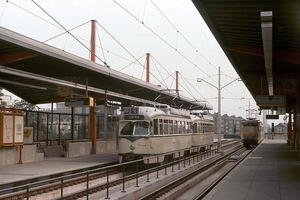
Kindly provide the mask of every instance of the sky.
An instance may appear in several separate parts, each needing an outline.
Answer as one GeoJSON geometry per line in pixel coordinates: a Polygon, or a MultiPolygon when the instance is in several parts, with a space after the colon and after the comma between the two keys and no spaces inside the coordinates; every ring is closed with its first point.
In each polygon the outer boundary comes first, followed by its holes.
{"type": "Polygon", "coordinates": [[[240,78],[220,47],[204,21],[192,2],[188,0],[79,0],[53,0],[49,1],[43,0],[0,0],[0,26],[84,58],[89,59],[90,55],[89,48],[91,29],[91,20],[96,20],[96,45],[97,63],[101,64],[106,63],[110,68],[140,79],[145,80],[145,71],[146,53],[150,53],[151,83],[170,89],[175,89],[175,72],[179,71],[179,95],[201,101],[206,101],[214,107],[211,113],[218,112],[218,67],[221,69],[220,86],[229,85],[221,89],[221,114],[233,115],[247,117],[248,110],[254,111],[258,108],[253,98],[242,81],[236,80],[240,78]],[[205,80],[197,83],[197,79],[205,80]]]}

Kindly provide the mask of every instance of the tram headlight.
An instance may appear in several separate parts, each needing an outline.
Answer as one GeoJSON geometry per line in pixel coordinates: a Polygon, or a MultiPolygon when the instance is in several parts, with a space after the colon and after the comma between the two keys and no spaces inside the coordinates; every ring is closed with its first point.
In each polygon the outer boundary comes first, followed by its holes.
{"type": "Polygon", "coordinates": [[[135,147],[132,143],[130,146],[131,151],[132,150],[136,149],[135,148],[135,147]]]}

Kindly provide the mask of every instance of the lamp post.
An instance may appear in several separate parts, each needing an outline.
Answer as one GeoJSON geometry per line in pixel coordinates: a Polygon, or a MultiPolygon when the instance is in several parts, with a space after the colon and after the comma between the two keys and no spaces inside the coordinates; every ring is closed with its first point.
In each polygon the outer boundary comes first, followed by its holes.
{"type": "Polygon", "coordinates": [[[222,148],[221,147],[221,91],[222,89],[235,81],[240,79],[241,78],[237,78],[232,81],[221,87],[220,69],[220,67],[219,66],[218,71],[218,87],[202,79],[198,78],[197,81],[197,82],[201,82],[202,81],[210,85],[218,90],[218,114],[217,118],[218,130],[218,152],[221,152],[222,148]]]}

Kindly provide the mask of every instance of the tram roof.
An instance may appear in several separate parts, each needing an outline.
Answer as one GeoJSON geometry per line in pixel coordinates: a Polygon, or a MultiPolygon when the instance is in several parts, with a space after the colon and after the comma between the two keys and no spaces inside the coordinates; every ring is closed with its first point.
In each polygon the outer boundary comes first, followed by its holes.
{"type": "Polygon", "coordinates": [[[0,86],[23,99],[33,104],[52,103],[64,101],[65,96],[70,96],[70,92],[69,88],[72,88],[73,96],[86,96],[86,85],[88,85],[88,96],[92,97],[97,100],[98,104],[103,103],[106,98],[105,93],[108,100],[121,102],[125,106],[130,106],[132,102],[145,103],[150,103],[157,102],[164,103],[175,107],[179,107],[187,109],[212,109],[212,107],[206,103],[197,101],[178,95],[174,92],[130,76],[107,67],[77,56],[24,36],[4,28],[0,26],[0,86]]]}
{"type": "MultiPolygon", "coordinates": [[[[286,101],[287,111],[295,105],[296,96],[299,96],[299,88],[297,91],[297,80],[300,74],[300,25],[299,21],[300,15],[300,1],[296,0],[274,1],[276,0],[261,0],[257,1],[249,0],[192,0],[197,9],[205,21],[238,74],[254,98],[258,95],[286,95],[286,101]],[[267,27],[262,23],[268,23],[271,27],[271,31],[263,32],[261,27],[267,27]],[[272,10],[272,17],[268,16],[272,10]]],[[[266,106],[261,109],[269,109],[271,106],[266,106]]]]}

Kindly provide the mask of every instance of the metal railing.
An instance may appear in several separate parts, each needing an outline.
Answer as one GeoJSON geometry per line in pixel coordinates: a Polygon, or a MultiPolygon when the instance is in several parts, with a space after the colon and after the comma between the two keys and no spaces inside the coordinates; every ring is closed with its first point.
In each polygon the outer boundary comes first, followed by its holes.
{"type": "Polygon", "coordinates": [[[173,160],[169,163],[164,163],[162,164],[158,162],[159,159],[162,155],[147,158],[129,162],[114,165],[100,168],[63,176],[61,177],[40,181],[33,183],[29,183],[25,185],[0,190],[0,198],[3,198],[2,194],[10,195],[9,193],[15,192],[19,198],[21,194],[24,199],[29,199],[32,194],[32,192],[38,190],[37,188],[46,187],[53,187],[57,190],[60,189],[60,196],[56,199],[67,199],[73,196],[86,196],[88,200],[90,194],[102,190],[106,189],[106,197],[104,198],[110,199],[110,187],[118,184],[122,184],[122,188],[121,192],[126,192],[126,181],[131,180],[135,180],[135,186],[138,187],[139,185],[139,180],[142,176],[148,183],[150,175],[156,172],[156,176],[159,177],[159,171],[164,169],[164,174],[167,174],[169,172],[174,172],[176,165],[178,170],[180,170],[182,165],[183,169],[184,168],[192,163],[200,162],[219,153],[216,151],[218,150],[216,142],[210,150],[194,154],[188,157],[181,155],[179,151],[174,153],[178,153],[179,157],[173,160]],[[66,184],[76,178],[78,179],[80,177],[85,177],[86,183],[86,187],[69,194],[65,194],[64,187],[66,184]],[[106,180],[102,183],[97,185],[91,186],[90,181],[94,175],[101,172],[101,173],[105,172],[106,180]],[[110,173],[112,169],[117,167],[122,168],[121,178],[117,178],[113,180],[110,180],[110,173]],[[150,169],[149,163],[149,159],[157,159],[156,167],[150,169]],[[141,168],[141,162],[148,163],[143,165],[146,169],[142,171],[138,170],[141,168]],[[128,169],[135,172],[131,174],[127,175],[128,169]]]}

